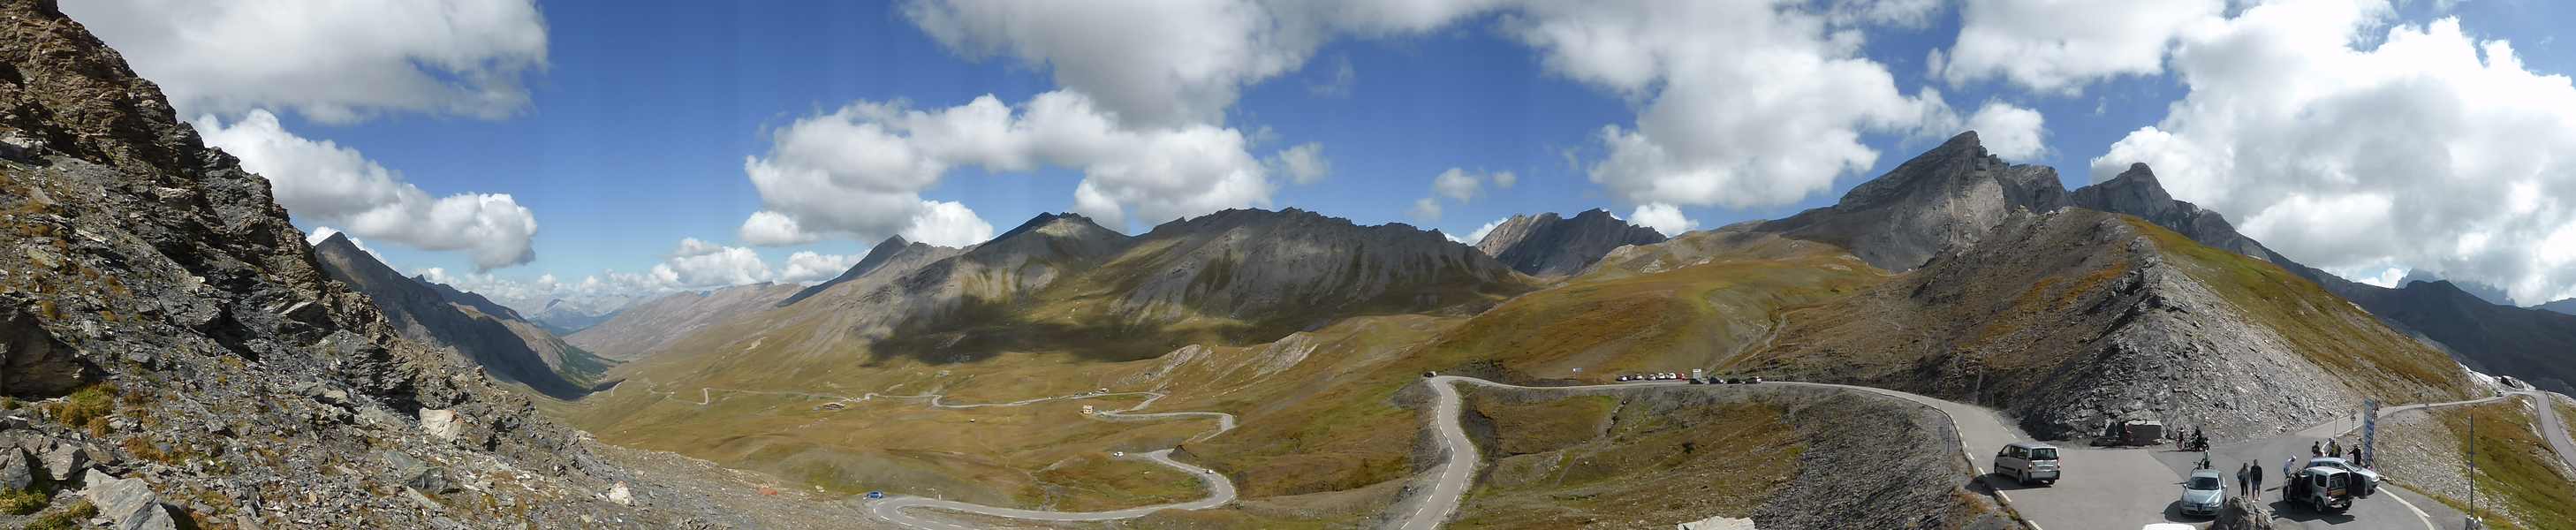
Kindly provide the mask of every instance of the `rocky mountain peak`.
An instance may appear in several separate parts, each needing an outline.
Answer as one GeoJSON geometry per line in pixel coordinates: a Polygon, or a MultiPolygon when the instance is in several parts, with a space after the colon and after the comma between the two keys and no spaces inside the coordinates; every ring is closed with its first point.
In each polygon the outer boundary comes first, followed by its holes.
{"type": "Polygon", "coordinates": [[[2176,200],[2164,189],[2149,166],[2143,163],[2135,163],[2113,178],[2076,190],[2073,195],[2072,205],[2103,211],[2128,214],[2150,219],[2169,218],[2191,214],[2200,209],[2190,203],[2176,200]]]}
{"type": "Polygon", "coordinates": [[[2047,212],[2065,206],[2069,201],[2054,169],[2042,166],[2009,164],[1984,148],[1972,130],[1958,135],[1877,178],[1853,188],[1835,205],[1803,212],[1790,218],[1759,224],[1756,229],[1845,247],[1872,265],[1888,270],[1910,270],[1944,248],[1975,243],[2013,211],[2047,212]]]}
{"type": "Polygon", "coordinates": [[[1563,276],[1579,272],[1621,246],[1654,244],[1664,241],[1666,236],[1652,229],[1630,224],[1601,209],[1590,209],[1567,219],[1550,212],[1535,216],[1516,215],[1497,226],[1475,245],[1477,250],[1494,257],[1520,272],[1537,276],[1563,276]]]}
{"type": "MultiPolygon", "coordinates": [[[[776,307],[785,307],[823,293],[835,287],[884,271],[908,271],[923,264],[953,255],[958,250],[916,242],[911,242],[898,235],[890,237],[870,249],[860,262],[833,279],[805,288],[775,304],[776,307]]],[[[1045,234],[1049,228],[1042,226],[1031,232],[1045,234]]],[[[1070,221],[1050,220],[1051,223],[1070,221]]]]}

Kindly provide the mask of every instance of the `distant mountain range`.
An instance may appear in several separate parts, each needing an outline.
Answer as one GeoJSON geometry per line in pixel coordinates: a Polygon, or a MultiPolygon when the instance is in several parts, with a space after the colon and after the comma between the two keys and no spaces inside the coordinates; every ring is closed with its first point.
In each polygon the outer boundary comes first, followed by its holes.
{"type": "Polygon", "coordinates": [[[1551,212],[1535,216],[1515,215],[1498,225],[1476,243],[1476,248],[1523,273],[1543,277],[1572,275],[1580,272],[1610,252],[1622,246],[1655,244],[1667,238],[1653,229],[1634,225],[1618,219],[1605,210],[1595,209],[1582,212],[1569,220],[1551,212]]]}
{"type": "Polygon", "coordinates": [[[324,272],[368,295],[405,338],[449,350],[503,382],[514,383],[555,399],[576,399],[587,393],[590,387],[613,363],[570,345],[514,311],[475,294],[418,278],[406,278],[352,243],[345,234],[335,234],[314,246],[324,272]]]}

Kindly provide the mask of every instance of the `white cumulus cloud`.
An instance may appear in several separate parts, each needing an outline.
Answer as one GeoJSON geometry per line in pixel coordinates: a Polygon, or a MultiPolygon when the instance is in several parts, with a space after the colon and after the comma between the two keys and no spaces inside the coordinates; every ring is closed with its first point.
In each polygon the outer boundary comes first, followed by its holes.
{"type": "Polygon", "coordinates": [[[2179,35],[2218,16],[2227,4],[2221,0],[1967,0],[1962,10],[1962,27],[1954,44],[1934,72],[1955,85],[1999,77],[2030,90],[2071,95],[2093,82],[2125,75],[2152,75],[2162,73],[2166,54],[2179,35]]]}
{"type": "Polygon", "coordinates": [[[479,270],[524,264],[534,259],[531,241],[538,227],[531,211],[517,204],[510,195],[469,193],[435,197],[357,151],[326,140],[310,140],[284,130],[276,117],[265,110],[254,110],[230,125],[209,114],[191,122],[208,144],[238,157],[244,169],[268,178],[278,202],[300,221],[335,224],[354,236],[434,251],[464,251],[479,270]]]}
{"type": "Polygon", "coordinates": [[[1997,101],[1989,101],[1967,119],[1966,128],[1979,132],[1980,142],[1994,155],[2013,161],[2032,161],[2048,154],[2044,116],[2037,111],[1997,101]]]}
{"type": "Polygon", "coordinates": [[[1321,143],[1309,142],[1281,150],[1274,157],[1281,170],[1296,184],[1303,185],[1319,182],[1331,172],[1331,162],[1323,153],[1321,143]]]}
{"type": "Polygon", "coordinates": [[[2576,90],[2565,75],[2531,70],[2507,41],[2476,39],[2453,18],[2422,25],[2391,24],[2392,8],[2384,2],[2286,1],[2254,6],[2183,36],[2170,62],[2191,90],[2159,124],[2132,132],[2091,163],[2096,180],[2110,177],[2134,162],[2149,163],[2175,195],[2236,218],[2247,233],[2290,257],[2324,269],[2376,280],[2391,268],[2428,270],[2448,278],[2503,286],[2515,301],[2528,304],[2576,295],[2576,158],[2549,155],[2576,151],[2576,90]]]}
{"type": "Polygon", "coordinates": [[[1116,228],[1129,219],[1156,222],[1230,208],[1267,205],[1274,188],[1264,165],[1247,151],[1250,142],[1240,130],[1215,126],[1128,127],[1078,92],[1056,91],[1039,94],[1017,109],[987,95],[955,107],[919,110],[903,103],[857,102],[827,114],[804,118],[775,131],[767,155],[746,157],[744,170],[761,195],[764,210],[747,219],[741,230],[744,241],[764,245],[793,244],[828,238],[872,240],[899,233],[931,234],[949,243],[971,243],[960,238],[990,229],[961,204],[927,202],[919,196],[957,168],[976,167],[999,173],[1029,172],[1046,165],[1082,170],[1073,209],[1116,228]]]}
{"type": "Polygon", "coordinates": [[[545,24],[532,0],[275,0],[251,2],[213,2],[178,0],[80,0],[61,3],[63,10],[121,53],[138,73],[158,83],[183,115],[206,113],[234,115],[259,109],[290,109],[314,120],[349,123],[386,110],[494,118],[511,114],[526,106],[530,97],[521,79],[546,67],[548,40],[545,24]]]}
{"type": "Polygon", "coordinates": [[[1478,176],[1469,174],[1462,169],[1453,167],[1437,175],[1434,179],[1432,187],[1436,195],[1462,202],[1470,201],[1478,195],[1481,187],[1481,181],[1478,176]]]}
{"type": "MultiPolygon", "coordinates": [[[[1604,157],[1587,165],[1592,180],[1627,202],[1750,207],[1790,203],[1829,190],[1835,177],[1871,167],[1879,153],[1861,142],[1863,134],[1947,135],[1928,126],[1960,121],[1935,91],[1904,94],[1884,65],[1862,56],[1860,24],[1921,26],[1944,7],[1932,0],[1840,0],[1827,3],[1764,1],[1575,3],[1522,0],[1322,1],[1225,0],[1179,3],[1136,1],[1036,3],[977,0],[920,0],[905,5],[903,15],[945,46],[971,58],[1004,57],[1049,72],[1066,93],[1086,94],[1104,116],[1128,127],[1220,127],[1243,88],[1302,68],[1322,45],[1340,37],[1373,38],[1424,34],[1464,20],[1490,16],[1504,35],[1535,48],[1550,71],[1628,99],[1639,110],[1634,124],[1604,124],[1596,137],[1604,157]]],[[[1096,177],[1077,190],[1076,210],[1095,214],[1144,195],[1096,177]]],[[[1246,196],[1267,197],[1259,179],[1241,179],[1226,187],[1246,196]]]]}
{"type": "Polygon", "coordinates": [[[1676,206],[1662,203],[1649,203],[1637,207],[1631,214],[1628,220],[1636,225],[1648,227],[1668,236],[1675,236],[1695,230],[1699,225],[1698,221],[1690,219],[1676,206]]]}

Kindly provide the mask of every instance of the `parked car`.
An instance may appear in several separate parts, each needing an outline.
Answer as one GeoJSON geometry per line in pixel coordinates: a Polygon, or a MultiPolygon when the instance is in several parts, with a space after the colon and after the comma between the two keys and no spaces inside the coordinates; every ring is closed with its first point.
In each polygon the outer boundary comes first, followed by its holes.
{"type": "Polygon", "coordinates": [[[2313,512],[2324,514],[2339,514],[2349,510],[2353,503],[2353,483],[2359,481],[2359,476],[2345,470],[2328,467],[2311,467],[2302,470],[2283,486],[2283,496],[2287,502],[2304,506],[2313,512]]]}
{"type": "Polygon", "coordinates": [[[1436,371],[1427,371],[1423,373],[1423,377],[1428,378],[1433,378],[1437,376],[1436,371]]]}
{"type": "Polygon", "coordinates": [[[2357,497],[2366,498],[2376,493],[2376,489],[2382,480],[2381,476],[2376,472],[2355,464],[2343,458],[2331,457],[2318,457],[2310,459],[2307,463],[2307,467],[2323,467],[2343,470],[2358,476],[2363,480],[2357,481],[2354,493],[2357,497]]]}
{"type": "Polygon", "coordinates": [[[1993,467],[1998,474],[2014,478],[2020,484],[2042,483],[2052,484],[2061,477],[2059,450],[2052,445],[2036,442],[2018,442],[2006,446],[1996,455],[1993,467]]]}
{"type": "Polygon", "coordinates": [[[1747,378],[1746,383],[1749,384],[1755,384],[1762,383],[1763,379],[1758,376],[1755,376],[1747,378]]]}
{"type": "Polygon", "coordinates": [[[2183,491],[2179,500],[2180,512],[2185,515],[2216,516],[2225,502],[2228,490],[2220,472],[2212,469],[2195,470],[2185,482],[2183,491]]]}

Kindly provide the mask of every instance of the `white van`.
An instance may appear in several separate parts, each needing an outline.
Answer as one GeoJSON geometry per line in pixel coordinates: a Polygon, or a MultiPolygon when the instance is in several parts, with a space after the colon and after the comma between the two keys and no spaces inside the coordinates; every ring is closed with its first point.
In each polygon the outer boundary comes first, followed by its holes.
{"type": "Polygon", "coordinates": [[[2008,445],[1997,454],[1994,463],[1995,473],[2013,478],[2020,484],[2042,483],[2052,484],[2061,477],[2058,447],[2036,442],[2020,442],[2008,445]]]}

